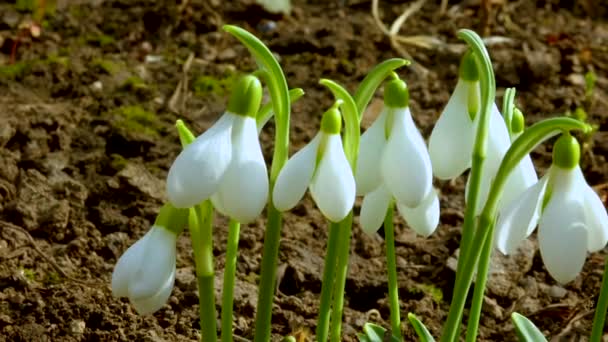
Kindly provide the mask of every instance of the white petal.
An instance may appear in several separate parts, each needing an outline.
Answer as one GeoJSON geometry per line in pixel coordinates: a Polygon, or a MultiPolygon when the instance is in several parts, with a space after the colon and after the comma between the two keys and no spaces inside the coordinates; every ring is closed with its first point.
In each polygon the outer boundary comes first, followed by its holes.
{"type": "Polygon", "coordinates": [[[467,106],[468,90],[470,86],[478,86],[477,83],[468,82],[459,79],[455,89],[446,106],[435,125],[429,140],[429,152],[435,176],[441,179],[451,179],[461,175],[464,171],[470,167],[472,151],[475,136],[476,124],[470,119],[467,106]]]}
{"type": "Polygon", "coordinates": [[[381,184],[377,189],[364,196],[360,214],[360,226],[364,232],[371,235],[377,232],[382,225],[386,215],[391,197],[391,196],[387,189],[381,184]]]}
{"type": "Polygon", "coordinates": [[[211,196],[211,201],[213,205],[213,208],[222,215],[229,217],[229,215],[227,211],[223,202],[218,193],[216,193],[211,196]]]}
{"type": "Polygon", "coordinates": [[[381,168],[384,184],[398,202],[411,207],[417,207],[426,197],[432,189],[432,171],[430,158],[423,140],[412,119],[409,109],[394,109],[394,120],[389,138],[382,155],[381,168]]]}
{"type": "Polygon", "coordinates": [[[160,226],[153,226],[145,243],[145,248],[139,269],[135,271],[129,284],[129,298],[133,300],[152,297],[163,288],[175,267],[176,259],[176,242],[177,238],[176,234],[160,226]]]}
{"type": "Polygon", "coordinates": [[[352,170],[345,156],[340,135],[331,134],[327,136],[325,150],[310,185],[311,194],[321,212],[331,221],[336,222],[343,220],[350,211],[354,205],[356,186],[352,170]]]}
{"type": "Polygon", "coordinates": [[[386,107],[379,116],[369,128],[361,137],[360,143],[359,154],[357,160],[356,174],[357,192],[358,195],[364,195],[374,190],[379,187],[382,181],[379,164],[381,160],[382,152],[386,144],[385,128],[387,112],[386,107]]]}
{"type": "Polygon", "coordinates": [[[217,194],[219,201],[227,216],[235,219],[241,223],[247,223],[252,221],[261,214],[268,200],[268,193],[269,189],[267,168],[262,153],[258,138],[255,119],[248,117],[240,117],[234,121],[232,142],[233,140],[232,160],[221,181],[217,194]]]}
{"type": "Polygon", "coordinates": [[[523,192],[506,206],[500,210],[496,224],[495,231],[495,238],[494,242],[497,248],[504,254],[509,254],[513,253],[524,239],[531,234],[538,222],[544,195],[550,175],[550,170],[540,181],[523,192]]]}
{"type": "Polygon", "coordinates": [[[191,207],[208,198],[217,191],[219,183],[229,164],[232,157],[231,139],[232,133],[232,124],[236,115],[226,112],[210,129],[198,137],[179,154],[170,168],[167,178],[167,192],[169,200],[175,207],[182,208],[191,207]]]}
{"type": "Polygon", "coordinates": [[[440,210],[439,200],[436,191],[433,189],[419,206],[415,208],[411,208],[399,203],[397,205],[401,215],[409,226],[411,228],[419,234],[425,237],[430,236],[435,230],[439,224],[440,210]]]}
{"type": "Polygon", "coordinates": [[[170,296],[173,289],[175,277],[175,267],[172,273],[163,286],[156,294],[152,296],[147,298],[136,299],[130,300],[138,314],[143,315],[151,314],[155,312],[161,308],[166,303],[170,296]]]}
{"type": "Polygon", "coordinates": [[[538,182],[538,178],[531,159],[529,155],[526,155],[515,168],[509,176],[505,185],[505,190],[501,198],[500,205],[501,208],[509,204],[524,191],[538,182]]]}
{"type": "Polygon", "coordinates": [[[151,231],[149,232],[127,249],[123,255],[119,258],[112,274],[112,279],[111,283],[112,289],[112,293],[114,297],[128,297],[129,293],[129,285],[134,274],[136,274],[143,264],[145,250],[147,245],[146,240],[150,237],[151,231]]]}
{"type": "Polygon", "coordinates": [[[314,173],[319,145],[321,139],[321,135],[317,134],[312,141],[291,157],[281,170],[278,176],[274,187],[272,200],[275,208],[281,211],[286,211],[292,209],[303,197],[312,179],[314,173]]]}
{"type": "Polygon", "coordinates": [[[579,167],[577,168],[581,178],[580,187],[581,187],[580,191],[583,198],[585,213],[585,221],[588,231],[588,252],[596,252],[604,248],[608,241],[608,215],[603,203],[597,193],[588,185],[584,179],[579,167]]]}
{"type": "Polygon", "coordinates": [[[584,209],[581,203],[575,200],[576,195],[565,191],[560,191],[557,185],[542,215],[539,225],[539,244],[542,259],[552,277],[560,283],[564,284],[574,279],[581,270],[585,261],[587,250],[587,230],[584,224],[584,209]]]}

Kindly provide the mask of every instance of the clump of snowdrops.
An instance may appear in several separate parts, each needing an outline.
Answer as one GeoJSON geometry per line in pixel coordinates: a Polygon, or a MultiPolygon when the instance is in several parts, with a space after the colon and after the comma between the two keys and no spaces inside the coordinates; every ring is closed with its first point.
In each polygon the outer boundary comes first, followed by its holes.
{"type": "MultiPolygon", "coordinates": [[[[381,226],[385,227],[390,325],[387,329],[368,323],[359,337],[361,341],[401,341],[403,325],[400,317],[393,224],[395,208],[409,227],[422,236],[430,236],[439,225],[440,205],[432,178],[452,179],[469,170],[466,192],[466,204],[454,294],[440,341],[459,341],[465,303],[474,276],[476,283],[466,326],[466,341],[476,340],[491,253],[494,248],[505,254],[513,253],[521,241],[531,234],[537,225],[541,256],[550,275],[561,284],[573,280],[581,270],[588,252],[600,251],[608,241],[608,215],[598,196],[586,182],[579,166],[580,146],[572,131],[589,132],[589,125],[568,117],[549,118],[526,128],[524,115],[514,104],[514,89],[507,90],[501,113],[495,103],[495,80],[489,56],[480,38],[473,31],[463,30],[458,34],[470,47],[461,60],[458,82],[450,99],[436,123],[427,144],[417,128],[410,109],[408,86],[394,71],[409,63],[401,59],[389,59],[372,69],[353,94],[335,82],[324,78],[320,82],[334,95],[335,103],[322,114],[318,133],[303,149],[288,157],[290,107],[304,92],[300,89],[289,89],[284,75],[274,56],[263,43],[245,30],[229,25],[224,29],[243,43],[257,60],[258,69],[240,79],[234,87],[226,110],[212,127],[197,137],[180,120],[176,124],[184,150],[177,156],[166,177],[169,202],[164,205],[150,231],[126,251],[118,261],[112,277],[112,290],[116,297],[128,297],[138,314],[149,314],[161,309],[169,297],[175,280],[176,238],[187,227],[190,232],[199,287],[201,341],[217,341],[218,335],[214,290],[213,217],[215,212],[230,218],[222,294],[220,340],[233,341],[233,295],[240,225],[252,222],[266,209],[267,220],[260,278],[254,342],[270,342],[272,309],[283,212],[293,209],[308,191],[327,221],[328,237],[316,334],[317,341],[340,341],[342,317],[355,197],[364,196],[359,219],[362,230],[373,235],[381,226]],[[552,165],[539,180],[529,154],[538,145],[555,136],[552,165]],[[384,85],[384,109],[368,130],[361,136],[361,116],[379,86],[384,85]],[[257,136],[273,115],[275,127],[274,151],[269,172],[257,136]],[[262,103],[264,87],[270,96],[269,103],[262,103]]],[[[594,321],[591,341],[600,341],[608,302],[608,284],[604,278],[594,321]]],[[[522,315],[512,316],[521,339],[527,341],[545,340],[537,328],[522,315]]],[[[433,337],[412,312],[407,317],[422,341],[433,341],[433,337]]]]}

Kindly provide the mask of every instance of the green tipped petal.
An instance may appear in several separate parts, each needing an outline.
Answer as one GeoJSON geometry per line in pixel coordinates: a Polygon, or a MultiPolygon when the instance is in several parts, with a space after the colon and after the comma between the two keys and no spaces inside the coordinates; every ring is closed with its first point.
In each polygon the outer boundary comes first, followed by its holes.
{"type": "Polygon", "coordinates": [[[323,114],[321,122],[321,129],[324,133],[331,134],[340,134],[342,121],[340,112],[338,108],[343,102],[342,100],[337,100],[334,105],[323,114]]]}
{"type": "Polygon", "coordinates": [[[384,103],[387,107],[400,108],[404,108],[408,106],[409,102],[409,91],[405,82],[399,79],[395,79],[388,82],[385,87],[384,94],[384,103]]]}
{"type": "Polygon", "coordinates": [[[580,146],[576,138],[569,134],[570,133],[566,133],[559,137],[554,146],[553,151],[553,164],[563,169],[572,169],[578,165],[580,160],[580,146]]]}
{"type": "Polygon", "coordinates": [[[237,83],[232,93],[228,104],[227,111],[238,115],[251,117],[255,118],[261,102],[262,96],[262,85],[258,78],[252,75],[247,75],[240,79],[237,83]]]}

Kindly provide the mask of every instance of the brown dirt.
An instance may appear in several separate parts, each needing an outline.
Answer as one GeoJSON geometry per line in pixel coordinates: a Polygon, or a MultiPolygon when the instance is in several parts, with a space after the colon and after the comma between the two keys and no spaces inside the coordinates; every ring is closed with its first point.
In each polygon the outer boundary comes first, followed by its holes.
{"type": "MultiPolygon", "coordinates": [[[[115,260],[148,229],[164,199],[164,181],[169,165],[181,147],[172,123],[180,117],[199,133],[210,126],[225,107],[227,82],[235,73],[253,71],[254,65],[247,51],[220,28],[227,23],[239,25],[259,36],[279,57],[291,87],[302,87],[307,95],[292,107],[292,149],[297,150],[315,135],[321,113],[332,103],[332,96],[317,83],[321,77],[333,79],[353,90],[371,67],[388,58],[399,56],[371,19],[370,0],[295,1],[293,15],[284,17],[268,14],[250,1],[184,1],[104,0],[100,1],[58,1],[57,11],[45,15],[40,38],[18,28],[33,15],[16,11],[12,3],[0,5],[0,89],[0,341],[182,341],[199,339],[198,300],[187,233],[179,239],[178,274],[174,291],[165,308],[148,317],[137,316],[127,300],[112,298],[109,283],[115,260]],[[182,67],[191,53],[195,58],[187,75],[192,82],[180,105],[169,105],[181,77],[182,67]],[[30,233],[43,256],[37,252],[18,226],[30,233]],[[161,56],[160,62],[145,63],[146,55],[161,56]],[[141,109],[151,112],[133,118],[132,112],[141,109]],[[11,58],[16,39],[19,43],[11,58]]],[[[490,33],[510,40],[490,47],[496,70],[499,102],[505,87],[518,87],[518,103],[532,122],[586,105],[590,121],[600,126],[592,140],[584,170],[591,185],[603,186],[607,183],[608,121],[608,7],[595,1],[494,1],[490,33]],[[585,102],[583,74],[592,70],[599,78],[591,102],[585,102]]],[[[514,340],[509,314],[515,310],[532,318],[546,334],[559,339],[581,340],[589,332],[592,305],[597,298],[604,252],[589,256],[582,275],[562,289],[547,275],[533,238],[516,259],[499,260],[487,296],[479,335],[482,341],[514,340]]],[[[430,239],[418,237],[397,220],[397,253],[402,312],[415,312],[437,337],[448,310],[454,275],[447,263],[458,247],[463,205],[463,178],[454,182],[438,183],[442,193],[441,226],[430,239]]],[[[277,336],[315,328],[327,226],[309,198],[286,215],[280,255],[280,277],[272,330],[277,336]]],[[[399,71],[410,87],[412,111],[426,137],[455,84],[460,53],[454,33],[463,27],[480,30],[482,21],[478,1],[452,2],[447,16],[437,17],[439,1],[430,1],[403,26],[403,35],[431,35],[449,44],[432,50],[406,48],[427,73],[412,68],[399,71]]],[[[351,341],[367,319],[387,326],[388,311],[383,240],[367,236],[355,227],[346,295],[344,341],[351,341]]],[[[251,338],[264,227],[262,219],[242,229],[235,303],[235,334],[251,338]]],[[[218,275],[222,274],[227,222],[218,218],[214,244],[218,275]]],[[[381,1],[381,14],[385,23],[393,20],[409,5],[394,1],[381,1]]],[[[540,147],[533,155],[540,171],[548,167],[550,147],[540,147]]],[[[265,156],[271,157],[272,128],[262,134],[265,156]]],[[[412,329],[404,323],[407,340],[415,340],[412,329]]]]}

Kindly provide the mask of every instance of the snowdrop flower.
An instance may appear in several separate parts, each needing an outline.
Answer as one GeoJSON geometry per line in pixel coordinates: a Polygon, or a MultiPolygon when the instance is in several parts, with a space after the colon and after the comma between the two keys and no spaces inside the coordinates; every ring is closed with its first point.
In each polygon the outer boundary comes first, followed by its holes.
{"type": "Polygon", "coordinates": [[[158,310],[167,302],[174,285],[176,265],[176,238],[183,228],[187,219],[188,211],[184,209],[176,209],[170,205],[165,205],[161,210],[154,225],[144,236],[133,245],[119,258],[112,275],[112,292],[114,297],[128,297],[136,310],[141,315],[150,314],[158,310]]]}
{"type": "Polygon", "coordinates": [[[351,167],[345,155],[340,134],[341,124],[341,115],[337,107],[339,102],[322,115],[321,130],[313,139],[313,140],[289,159],[278,175],[273,192],[273,204],[279,211],[285,211],[294,207],[302,198],[308,187],[316,204],[325,217],[334,222],[342,221],[346,217],[353,207],[355,198],[355,181],[351,167]]]}
{"type": "Polygon", "coordinates": [[[559,138],[554,146],[552,165],[546,175],[537,183],[524,192],[515,200],[509,204],[499,216],[496,225],[495,245],[504,254],[513,253],[521,241],[531,234],[538,223],[539,227],[538,234],[541,256],[551,276],[560,283],[566,283],[574,279],[582,268],[588,252],[600,251],[608,241],[608,215],[599,197],[586,182],[579,166],[580,146],[575,138],[567,133],[559,138]]]}
{"type": "MultiPolygon", "coordinates": [[[[462,60],[460,68],[460,75],[455,90],[439,119],[436,123],[429,140],[429,152],[435,175],[441,179],[451,179],[457,177],[471,167],[472,155],[479,121],[480,97],[480,84],[474,57],[471,53],[467,53],[462,60]]],[[[494,102],[491,108],[486,158],[482,172],[479,197],[479,203],[476,214],[480,213],[487,198],[490,187],[504,156],[511,145],[512,140],[502,115],[494,102]]],[[[508,204],[519,194],[537,181],[537,177],[530,157],[526,156],[513,172],[507,181],[504,194],[501,200],[501,204],[508,204]]],[[[518,132],[523,131],[523,121],[521,128],[518,132]]],[[[518,136],[514,133],[513,140],[518,136]]]]}
{"type": "Polygon", "coordinates": [[[268,179],[266,166],[258,139],[255,116],[260,104],[262,93],[261,84],[256,77],[249,75],[240,80],[237,84],[229,103],[227,111],[211,128],[197,138],[180,153],[169,170],[167,181],[167,190],[169,199],[174,206],[181,208],[191,207],[211,197],[216,210],[242,223],[251,222],[261,213],[268,199],[268,179]]]}
{"type": "Polygon", "coordinates": [[[385,91],[385,108],[369,129],[362,135],[356,173],[357,191],[359,195],[365,195],[360,213],[360,223],[364,231],[371,234],[380,228],[391,202],[395,200],[401,214],[412,228],[422,235],[428,236],[436,229],[439,219],[439,204],[437,195],[432,186],[432,171],[430,158],[424,141],[413,120],[408,106],[409,94],[405,82],[395,79],[386,84],[385,91]]]}

